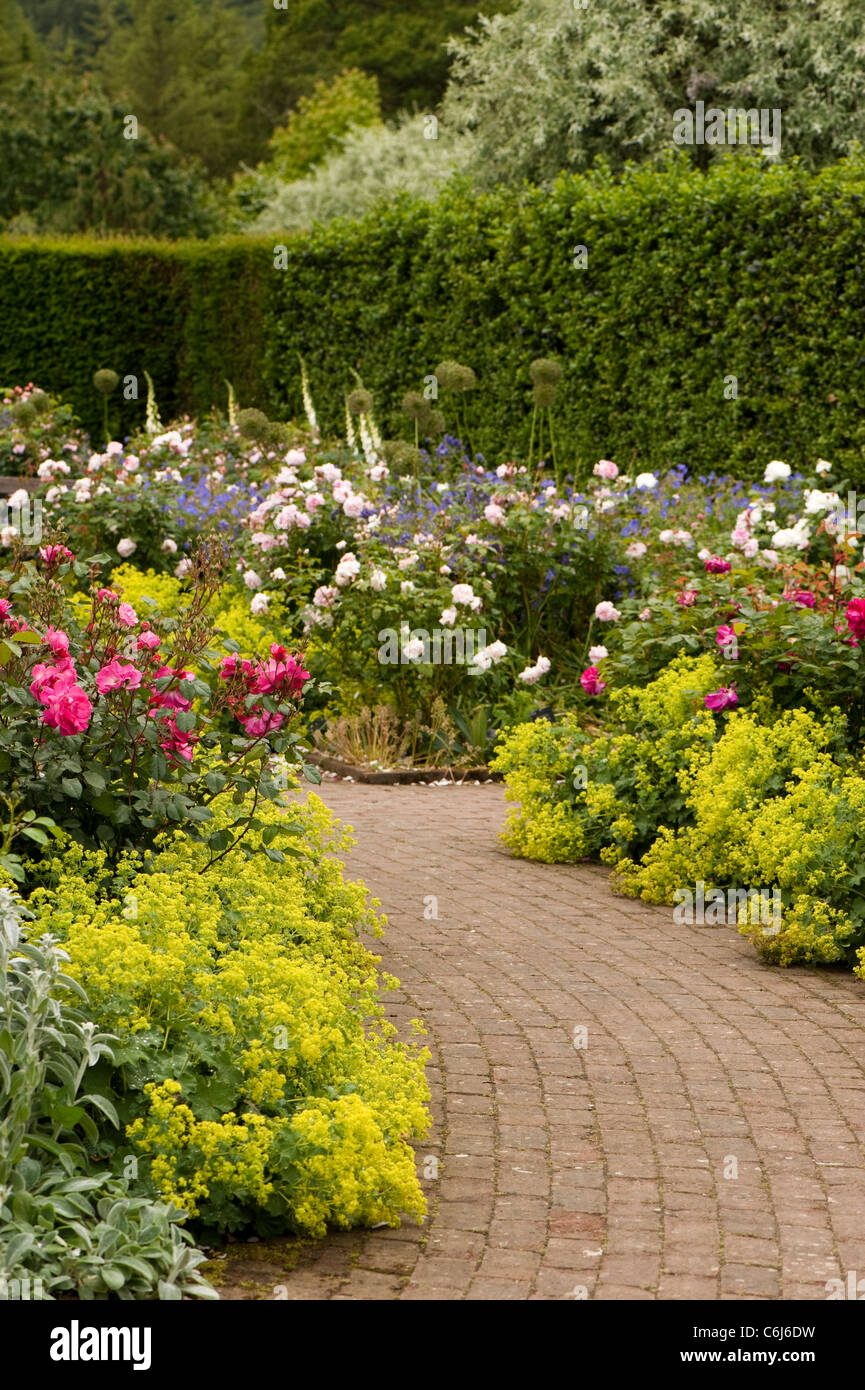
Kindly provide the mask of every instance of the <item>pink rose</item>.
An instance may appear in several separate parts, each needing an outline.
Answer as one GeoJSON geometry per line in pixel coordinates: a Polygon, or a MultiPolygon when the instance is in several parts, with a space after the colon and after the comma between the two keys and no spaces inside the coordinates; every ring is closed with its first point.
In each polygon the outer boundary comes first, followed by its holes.
{"type": "Polygon", "coordinates": [[[294,696],[301,693],[304,682],[310,678],[310,672],[302,670],[300,664],[291,655],[280,661],[274,659],[259,665],[257,678],[253,688],[260,694],[273,694],[286,689],[294,696]]]}
{"type": "Polygon", "coordinates": [[[718,691],[705,695],[705,707],[710,710],[719,712],[738,704],[738,697],[735,688],[731,687],[721,687],[718,691]]]}
{"type": "Polygon", "coordinates": [[[161,643],[161,639],[156,633],[151,630],[146,630],[139,635],[137,642],[137,648],[141,650],[155,651],[161,643]]]}
{"type": "Polygon", "coordinates": [[[846,619],[849,630],[857,641],[865,636],[865,599],[853,599],[848,604],[846,610],[846,619]]]}
{"type": "Polygon", "coordinates": [[[617,478],[619,473],[618,467],[613,461],[607,460],[600,460],[593,468],[594,475],[611,481],[617,478]]]}
{"type": "Polygon", "coordinates": [[[72,681],[63,681],[56,684],[50,692],[49,700],[44,701],[46,708],[43,718],[45,725],[58,730],[63,737],[82,733],[87,729],[92,712],[92,705],[85,691],[76,682],[72,681]]]}
{"type": "Polygon", "coordinates": [[[39,552],[42,559],[46,564],[51,565],[59,564],[65,560],[70,562],[75,558],[72,552],[64,546],[60,545],[52,545],[45,547],[41,547],[39,552]]]}
{"type": "Polygon", "coordinates": [[[793,602],[798,606],[806,608],[813,609],[816,602],[816,596],[810,591],[799,588],[792,596],[793,602]]]}
{"type": "Polygon", "coordinates": [[[120,663],[116,658],[99,670],[96,676],[96,685],[101,694],[106,694],[115,690],[124,689],[135,690],[141,685],[142,678],[141,673],[134,665],[120,663]]]}
{"type": "Polygon", "coordinates": [[[734,628],[728,625],[722,625],[717,628],[716,635],[716,642],[718,646],[722,648],[729,647],[735,644],[736,640],[736,634],[734,628]]]}
{"type": "Polygon", "coordinates": [[[693,590],[685,590],[681,591],[677,596],[677,601],[681,607],[686,607],[692,606],[696,603],[698,596],[698,592],[693,590]]]}
{"type": "Polygon", "coordinates": [[[121,603],[118,609],[118,620],[125,626],[133,626],[137,624],[138,620],[137,615],[131,605],[127,603],[121,603]]]}
{"type": "Polygon", "coordinates": [[[249,736],[257,738],[267,733],[277,731],[284,721],[283,716],[277,713],[271,713],[260,711],[254,711],[248,714],[238,714],[237,718],[249,736]]]}
{"type": "Polygon", "coordinates": [[[597,667],[590,665],[582,674],[580,678],[581,684],[586,692],[591,696],[596,696],[606,688],[606,683],[600,680],[600,674],[597,667]]]}
{"type": "Polygon", "coordinates": [[[706,573],[723,574],[730,572],[732,567],[731,563],[715,555],[713,555],[704,561],[706,573]]]}
{"type": "Polygon", "coordinates": [[[57,630],[53,626],[49,626],[42,641],[49,646],[52,653],[55,657],[64,657],[68,656],[69,650],[69,639],[67,634],[61,630],[57,630]]]}

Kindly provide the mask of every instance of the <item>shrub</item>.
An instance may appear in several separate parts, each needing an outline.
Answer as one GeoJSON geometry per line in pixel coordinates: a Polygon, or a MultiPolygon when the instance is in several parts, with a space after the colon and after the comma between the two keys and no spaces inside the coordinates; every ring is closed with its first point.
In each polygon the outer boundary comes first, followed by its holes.
{"type": "Polygon", "coordinates": [[[550,730],[527,725],[512,731],[494,763],[506,774],[508,800],[521,800],[519,812],[512,812],[503,836],[515,854],[552,863],[596,855],[615,867],[613,882],[622,892],[649,902],[675,904],[680,890],[704,883],[706,897],[713,890],[778,891],[781,912],[769,931],[740,905],[740,929],[771,963],[845,963],[865,972],[865,893],[862,888],[864,780],[848,752],[845,722],[838,709],[822,717],[804,709],[775,709],[764,695],[749,708],[717,717],[701,707],[700,696],[717,684],[718,674],[709,657],[675,659],[659,677],[643,688],[624,688],[610,697],[614,724],[608,736],[590,739],[573,720],[550,730]]]}
{"type": "MultiPolygon", "coordinates": [[[[325,435],[341,430],[354,367],[374,394],[384,436],[403,431],[402,398],[448,356],[471,364],[479,381],[470,403],[472,444],[492,461],[527,454],[531,430],[531,361],[542,355],[566,363],[555,405],[556,452],[565,467],[588,466],[601,455],[663,469],[672,463],[757,476],[771,458],[801,466],[821,455],[862,483],[865,427],[857,404],[865,392],[865,357],[857,346],[865,299],[860,253],[865,213],[863,163],[857,158],[811,174],[793,163],[764,171],[750,161],[730,160],[705,173],[683,167],[627,170],[619,183],[603,171],[560,178],[552,189],[477,195],[455,187],[433,203],[397,202],[353,224],[336,224],[307,233],[201,244],[0,241],[0,382],[38,378],[45,387],[68,398],[89,428],[99,429],[100,410],[89,380],[100,364],[139,378],[149,369],[167,416],[223,404],[226,377],[243,405],[301,418],[302,392],[297,353],[305,360],[325,435]],[[579,246],[588,248],[585,269],[574,260],[579,246]],[[738,395],[724,398],[734,376],[738,395]]],[[[120,402],[124,429],[142,422],[143,386],[138,401],[120,402]]]]}
{"type": "MultiPolygon", "coordinates": [[[[166,825],[183,824],[189,834],[201,835],[211,818],[210,802],[227,789],[241,799],[252,789],[258,798],[279,795],[269,767],[273,755],[294,755],[298,735],[290,729],[308,673],[279,645],[252,660],[239,658],[228,638],[229,653],[220,660],[213,646],[219,639],[207,615],[208,604],[220,586],[224,556],[217,544],[203,544],[191,562],[189,598],[176,617],[141,616],[114,591],[98,585],[102,556],[85,565],[60,543],[50,543],[40,548],[38,561],[26,560],[18,548],[10,569],[0,572],[0,756],[6,814],[0,851],[5,869],[23,881],[26,870],[10,846],[33,843],[46,848],[49,833],[71,835],[86,845],[103,844],[116,854],[124,845],[147,845],[166,825]],[[92,590],[84,610],[72,586],[89,578],[92,590]]],[[[225,829],[209,841],[212,853],[222,855],[251,825],[239,815],[234,833],[225,829]]]]}
{"type": "Polygon", "coordinates": [[[179,1224],[180,1209],[129,1192],[128,1185],[117,1177],[93,1173],[86,1155],[99,1136],[95,1118],[117,1127],[117,1114],[106,1096],[84,1092],[84,1083],[101,1059],[111,1064],[114,1038],[100,1031],[87,1015],[87,994],[63,970],[69,958],[49,933],[33,942],[25,922],[31,916],[6,885],[0,885],[0,1098],[0,1299],[75,1297],[79,1299],[218,1297],[196,1270],[205,1258],[179,1224]]]}
{"type": "Polygon", "coordinates": [[[625,687],[611,695],[611,733],[590,738],[573,719],[559,726],[535,724],[516,727],[504,740],[491,765],[506,775],[506,799],[521,802],[520,810],[511,812],[502,837],[515,854],[548,862],[569,862],[597,854],[610,863],[649,847],[662,825],[679,825],[687,815],[680,779],[681,770],[698,750],[711,745],[715,737],[715,720],[702,706],[702,697],[717,684],[717,667],[709,655],[697,659],[677,657],[662,674],[644,688],[625,687]]]}
{"type": "MultiPolygon", "coordinates": [[[[116,1105],[131,1147],[145,1165],[151,1186],[209,1227],[232,1231],[251,1224],[262,1233],[288,1229],[321,1235],[326,1225],[397,1224],[399,1211],[421,1216],[424,1206],[407,1137],[426,1133],[424,1054],[396,1041],[378,1000],[377,959],[359,942],[360,931],[381,932],[362,885],[345,882],[329,851],[348,848],[346,835],[334,835],[331,814],[312,796],[306,806],[268,807],[261,813],[262,828],[249,834],[252,850],[265,848],[287,823],[294,836],[294,857],[282,864],[255,853],[241,878],[227,862],[207,871],[207,850],[177,833],[164,838],[144,863],[130,855],[113,868],[102,854],[71,848],[46,867],[50,882],[31,896],[41,922],[65,942],[72,959],[70,970],[88,991],[94,1016],[119,1036],[115,1064],[101,1067],[102,1092],[116,1105]]],[[[229,804],[217,812],[217,826],[228,827],[235,812],[229,804]]]]}

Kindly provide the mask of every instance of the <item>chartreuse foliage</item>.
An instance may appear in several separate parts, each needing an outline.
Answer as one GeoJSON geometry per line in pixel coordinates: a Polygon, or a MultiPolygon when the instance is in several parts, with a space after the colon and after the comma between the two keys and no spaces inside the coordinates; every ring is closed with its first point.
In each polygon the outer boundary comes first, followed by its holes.
{"type": "Polygon", "coordinates": [[[472,444],[497,463],[528,449],[531,421],[530,361],[543,354],[567,363],[555,406],[556,451],[566,466],[593,464],[600,455],[659,469],[673,463],[756,476],[772,458],[803,466],[822,456],[855,481],[863,481],[865,355],[859,350],[865,293],[860,255],[865,215],[865,165],[857,158],[811,173],[792,162],[765,170],[752,160],[731,159],[703,173],[684,164],[663,172],[635,167],[617,181],[604,172],[562,176],[551,189],[477,193],[454,187],[433,203],[392,201],[358,222],[334,224],[299,235],[184,243],[0,241],[0,381],[33,380],[69,398],[91,429],[99,429],[100,406],[90,384],[94,368],[107,365],[142,382],[138,401],[121,401],[124,430],[143,423],[143,371],[150,371],[164,418],[225,404],[225,377],[233,383],[241,405],[302,417],[298,355],[303,356],[324,434],[343,429],[345,394],[356,368],[375,395],[377,420],[385,437],[402,433],[401,398],[448,356],[472,365],[479,380],[468,406],[472,444]]]}
{"type": "Polygon", "coordinates": [[[821,717],[802,709],[776,711],[766,698],[718,719],[703,708],[702,695],[720,682],[711,657],[677,658],[655,681],[642,688],[624,688],[610,698],[617,731],[591,741],[572,720],[556,727],[523,724],[505,740],[496,764],[506,774],[508,797],[521,803],[509,818],[504,837],[515,854],[553,863],[595,855],[614,866],[616,884],[624,893],[652,902],[674,904],[676,890],[695,886],[781,891],[782,919],[769,930],[746,920],[747,909],[740,909],[741,929],[769,961],[780,964],[845,962],[865,977],[865,780],[845,748],[845,726],[838,710],[821,717]]]}
{"type": "MultiPolygon", "coordinates": [[[[262,1233],[291,1230],[320,1236],[326,1227],[398,1222],[400,1212],[420,1218],[425,1208],[408,1139],[426,1133],[424,1052],[395,1040],[377,995],[395,982],[376,973],[377,958],[359,941],[359,931],[381,931],[362,885],[348,882],[326,850],[347,848],[324,805],[312,795],[307,804],[259,811],[265,827],[250,838],[266,847],[287,820],[300,829],[295,856],[281,865],[256,853],[238,874],[234,856],[207,868],[207,853],[179,833],[165,837],[145,862],[131,855],[112,871],[103,855],[74,847],[46,866],[48,881],[30,900],[42,924],[64,941],[71,957],[70,972],[87,990],[94,1019],[118,1036],[114,1063],[101,1066],[100,1081],[126,1129],[125,1155],[136,1155],[145,1184],[209,1227],[228,1232],[250,1226],[262,1233]]],[[[111,1162],[122,1167],[124,1150],[114,1150],[111,1162]]]]}

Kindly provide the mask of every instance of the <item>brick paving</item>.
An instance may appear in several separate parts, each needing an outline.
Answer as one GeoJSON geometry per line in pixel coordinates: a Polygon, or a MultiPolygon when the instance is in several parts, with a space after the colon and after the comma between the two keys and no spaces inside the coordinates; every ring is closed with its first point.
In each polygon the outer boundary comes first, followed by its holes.
{"type": "Polygon", "coordinates": [[[422,1017],[427,1025],[434,1129],[416,1151],[430,1210],[424,1225],[333,1235],[320,1244],[292,1246],[291,1273],[278,1271],[272,1247],[233,1247],[223,1298],[468,1300],[591,1299],[827,1299],[826,1281],[865,1269],[865,985],[840,971],[768,968],[730,927],[674,925],[671,911],[613,896],[601,867],[540,865],[512,859],[497,838],[505,813],[502,787],[380,787],[327,780],[320,795],[357,835],[347,872],[364,880],[388,917],[382,964],[402,981],[387,1010],[408,1037],[410,1018],[422,1017]]]}

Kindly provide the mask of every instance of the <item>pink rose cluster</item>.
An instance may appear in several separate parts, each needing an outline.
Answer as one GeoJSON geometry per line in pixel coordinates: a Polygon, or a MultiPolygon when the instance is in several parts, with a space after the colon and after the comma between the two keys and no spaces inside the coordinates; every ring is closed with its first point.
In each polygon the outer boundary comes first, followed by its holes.
{"type": "Polygon", "coordinates": [[[310,678],[310,672],[302,669],[302,663],[278,644],[271,644],[269,660],[255,662],[240,658],[233,654],[223,660],[220,671],[220,678],[232,686],[227,702],[248,735],[257,738],[280,729],[285,716],[257,705],[247,708],[246,697],[251,694],[271,696],[278,700],[301,697],[304,683],[310,678]]]}
{"type": "Polygon", "coordinates": [[[38,662],[32,667],[30,693],[44,707],[43,722],[46,726],[58,730],[62,736],[70,736],[84,732],[87,728],[92,714],[92,704],[85,690],[80,684],[74,662],[69,654],[69,641],[67,633],[49,626],[43,641],[54,659],[52,663],[38,662]]]}

